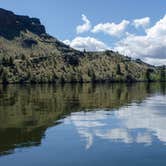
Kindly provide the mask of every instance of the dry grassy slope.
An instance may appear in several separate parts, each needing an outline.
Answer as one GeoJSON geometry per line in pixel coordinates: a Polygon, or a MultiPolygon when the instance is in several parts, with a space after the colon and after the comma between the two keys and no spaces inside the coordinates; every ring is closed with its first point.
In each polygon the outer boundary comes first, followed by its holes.
{"type": "Polygon", "coordinates": [[[139,60],[135,61],[121,55],[117,53],[111,51],[99,52],[80,52],[73,49],[47,34],[43,25],[41,25],[40,20],[34,18],[30,18],[26,16],[18,16],[11,12],[0,9],[0,26],[2,22],[3,24],[5,18],[7,23],[0,27],[0,83],[19,83],[28,82],[37,83],[60,82],[101,82],[108,81],[106,82],[121,81],[154,81],[165,80],[165,71],[161,71],[153,66],[146,64],[139,60]]]}
{"type": "Polygon", "coordinates": [[[154,67],[144,63],[140,61],[135,61],[111,51],[99,52],[80,52],[70,48],[57,40],[49,36],[45,35],[39,36],[28,31],[26,32],[21,32],[20,36],[10,40],[0,37],[0,59],[1,67],[0,74],[1,82],[35,82],[39,83],[50,82],[89,82],[93,81],[97,82],[110,81],[136,81],[159,80],[160,78],[160,74],[158,70],[154,67]],[[146,78],[149,72],[149,78],[146,78]]]}

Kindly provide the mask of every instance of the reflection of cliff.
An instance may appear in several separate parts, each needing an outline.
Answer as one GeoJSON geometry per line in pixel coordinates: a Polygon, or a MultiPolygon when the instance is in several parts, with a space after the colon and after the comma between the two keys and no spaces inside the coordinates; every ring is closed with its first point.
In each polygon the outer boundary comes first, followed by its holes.
{"type": "Polygon", "coordinates": [[[159,91],[165,93],[165,86],[158,84],[143,84],[142,83],[128,86],[125,84],[99,85],[93,85],[89,84],[81,85],[48,86],[50,85],[36,86],[24,86],[12,85],[8,87],[0,87],[0,153],[11,150],[18,146],[28,146],[41,144],[40,143],[46,129],[50,126],[54,125],[55,121],[70,113],[71,112],[75,112],[87,109],[102,108],[119,108],[132,102],[140,102],[150,95],[159,91]]]}
{"type": "Polygon", "coordinates": [[[33,130],[28,131],[28,129],[14,128],[8,128],[4,130],[1,129],[0,132],[1,137],[0,138],[0,154],[5,154],[12,153],[14,148],[18,147],[22,147],[27,146],[25,147],[32,146],[36,146],[40,144],[41,140],[42,137],[47,127],[43,127],[45,126],[42,127],[33,129],[33,130]]]}

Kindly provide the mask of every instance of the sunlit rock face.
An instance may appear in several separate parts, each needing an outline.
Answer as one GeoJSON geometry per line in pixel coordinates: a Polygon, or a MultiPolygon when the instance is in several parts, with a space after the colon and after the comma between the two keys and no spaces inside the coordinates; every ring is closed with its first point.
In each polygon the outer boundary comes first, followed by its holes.
{"type": "Polygon", "coordinates": [[[19,36],[20,32],[23,31],[29,30],[29,31],[38,35],[40,35],[46,33],[45,28],[42,24],[41,26],[40,20],[36,18],[31,18],[27,16],[20,16],[16,15],[12,12],[2,9],[0,9],[0,36],[2,36],[6,38],[11,39],[15,37],[15,36],[19,36]]]}

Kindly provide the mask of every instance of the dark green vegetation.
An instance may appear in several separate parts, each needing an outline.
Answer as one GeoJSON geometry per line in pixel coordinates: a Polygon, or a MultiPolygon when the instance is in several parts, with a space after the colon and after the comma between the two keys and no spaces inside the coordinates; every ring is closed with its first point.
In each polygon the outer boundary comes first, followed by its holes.
{"type": "Polygon", "coordinates": [[[147,64],[138,59],[139,60],[133,60],[118,53],[112,51],[98,52],[81,52],[73,49],[47,34],[44,27],[38,19],[25,16],[18,16],[11,12],[1,9],[0,10],[0,83],[45,83],[68,82],[124,82],[147,81],[166,81],[166,70],[165,66],[161,67],[155,67],[147,64]]]}

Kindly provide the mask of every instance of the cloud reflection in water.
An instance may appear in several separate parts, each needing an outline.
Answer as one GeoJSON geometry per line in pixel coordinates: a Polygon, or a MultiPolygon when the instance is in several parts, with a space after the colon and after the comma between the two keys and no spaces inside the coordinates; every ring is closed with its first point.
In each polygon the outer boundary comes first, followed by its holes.
{"type": "Polygon", "coordinates": [[[135,143],[140,144],[144,144],[150,146],[153,142],[154,136],[161,142],[165,144],[166,142],[166,124],[165,126],[166,118],[166,96],[156,96],[158,95],[147,98],[143,103],[137,104],[139,103],[134,103],[129,106],[123,107],[116,111],[110,112],[103,110],[98,111],[94,110],[90,112],[86,112],[72,113],[71,116],[65,119],[65,123],[69,123],[74,125],[80,137],[86,140],[86,149],[89,149],[93,144],[95,138],[114,141],[115,142],[121,142],[127,144],[135,143]]]}

